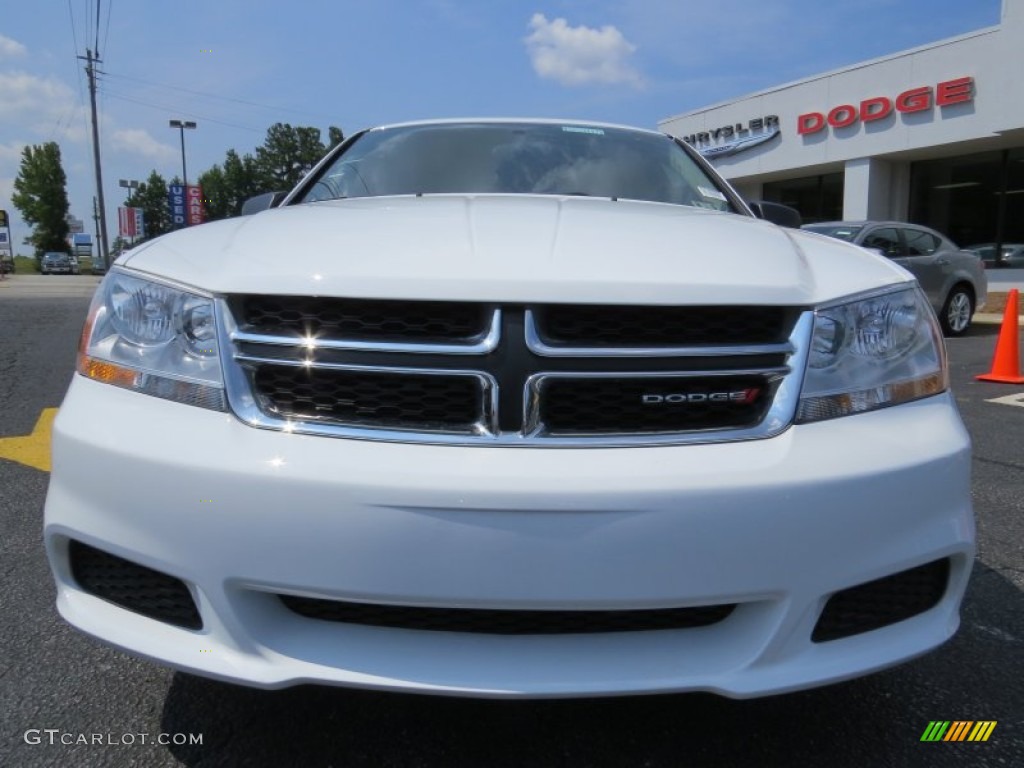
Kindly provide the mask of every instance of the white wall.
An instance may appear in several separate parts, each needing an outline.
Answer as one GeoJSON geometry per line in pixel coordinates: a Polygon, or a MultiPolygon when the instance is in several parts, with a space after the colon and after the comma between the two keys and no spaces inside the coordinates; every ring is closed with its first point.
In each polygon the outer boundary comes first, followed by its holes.
{"type": "Polygon", "coordinates": [[[1005,62],[1004,66],[995,66],[991,75],[994,92],[1003,96],[1000,100],[1001,114],[994,129],[1001,132],[1024,129],[1024,68],[1021,64],[1024,53],[1024,0],[1003,0],[1001,29],[994,56],[996,62],[1005,62]]]}

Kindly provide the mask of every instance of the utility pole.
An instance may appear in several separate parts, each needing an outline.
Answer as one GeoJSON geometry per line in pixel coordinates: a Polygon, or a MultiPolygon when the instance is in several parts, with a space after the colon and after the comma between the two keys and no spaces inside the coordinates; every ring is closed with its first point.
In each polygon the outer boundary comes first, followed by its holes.
{"type": "Polygon", "coordinates": [[[100,251],[105,267],[109,269],[110,263],[102,179],[96,98],[96,74],[95,63],[99,63],[98,50],[95,54],[91,49],[87,49],[86,57],[79,56],[80,59],[84,58],[87,63],[86,70],[89,80],[89,86],[91,106],[93,147],[99,215],[99,227],[98,234],[100,251]]]}
{"type": "MultiPolygon", "coordinates": [[[[99,242],[100,238],[100,221],[98,209],[97,199],[95,195],[93,198],[93,215],[96,232],[97,243],[95,247],[100,248],[99,242]]],[[[102,256],[102,252],[98,255],[102,256]]]]}

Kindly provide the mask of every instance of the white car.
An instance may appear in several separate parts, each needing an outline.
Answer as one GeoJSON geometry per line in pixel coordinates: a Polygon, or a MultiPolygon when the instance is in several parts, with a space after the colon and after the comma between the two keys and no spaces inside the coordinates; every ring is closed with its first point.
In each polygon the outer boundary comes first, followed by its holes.
{"type": "Polygon", "coordinates": [[[857,247],[761,221],[691,148],[659,133],[578,121],[472,120],[405,124],[363,131],[332,151],[279,206],[250,216],[180,230],[138,247],[107,273],[92,303],[73,381],[55,423],[44,536],[64,619],[115,647],[191,673],[266,689],[308,683],[481,697],[563,697],[701,690],[738,698],[773,694],[843,680],[905,661],[940,645],[955,632],[974,553],[969,441],[949,389],[942,336],[925,297],[909,273],[857,247]]]}

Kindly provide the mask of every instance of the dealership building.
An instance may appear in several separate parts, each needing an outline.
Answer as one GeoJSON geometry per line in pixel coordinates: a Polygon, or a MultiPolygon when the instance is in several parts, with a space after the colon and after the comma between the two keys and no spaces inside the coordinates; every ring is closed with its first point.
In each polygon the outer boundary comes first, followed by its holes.
{"type": "Polygon", "coordinates": [[[780,202],[798,208],[806,222],[846,219],[888,219],[915,222],[936,228],[961,245],[989,242],[1024,242],[1024,0],[1004,0],[1000,25],[789,83],[661,121],[658,128],[687,141],[705,155],[745,198],[780,202]]]}

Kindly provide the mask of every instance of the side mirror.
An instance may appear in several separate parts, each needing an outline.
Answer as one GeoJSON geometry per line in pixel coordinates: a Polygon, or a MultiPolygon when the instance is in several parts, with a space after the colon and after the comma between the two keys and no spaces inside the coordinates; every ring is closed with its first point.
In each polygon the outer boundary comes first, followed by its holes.
{"type": "Polygon", "coordinates": [[[248,199],[242,204],[241,213],[242,216],[251,215],[277,206],[288,193],[283,191],[265,193],[248,199]]]}
{"type": "Polygon", "coordinates": [[[757,218],[763,219],[780,226],[798,229],[802,223],[801,215],[796,209],[777,203],[765,201],[753,201],[747,203],[757,218]]]}

